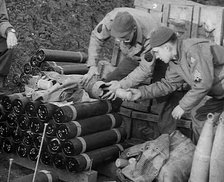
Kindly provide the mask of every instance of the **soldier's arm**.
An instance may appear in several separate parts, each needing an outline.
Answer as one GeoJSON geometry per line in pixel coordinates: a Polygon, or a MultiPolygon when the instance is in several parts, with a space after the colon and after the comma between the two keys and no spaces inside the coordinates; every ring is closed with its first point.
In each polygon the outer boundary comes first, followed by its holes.
{"type": "Polygon", "coordinates": [[[197,49],[197,47],[193,47],[188,53],[188,61],[191,68],[190,67],[190,72],[192,76],[193,83],[191,87],[191,88],[180,101],[179,104],[182,109],[186,111],[190,110],[195,106],[207,95],[213,84],[214,74],[214,68],[212,59],[213,59],[209,51],[205,51],[209,49],[202,50],[201,48],[197,49]]]}
{"type": "Polygon", "coordinates": [[[11,27],[13,27],[9,22],[8,14],[7,12],[6,5],[4,0],[0,1],[0,35],[5,38],[6,38],[7,34],[5,33],[7,33],[7,29],[11,27]]]}
{"type": "Polygon", "coordinates": [[[101,51],[106,40],[110,38],[110,28],[112,23],[110,14],[107,14],[104,18],[94,29],[91,34],[88,51],[88,58],[87,65],[90,66],[97,66],[99,59],[99,55],[101,51]]]}
{"type": "Polygon", "coordinates": [[[137,67],[123,79],[120,82],[121,87],[125,89],[128,88],[136,86],[148,78],[151,78],[153,74],[155,64],[155,60],[149,51],[147,55],[142,55],[140,63],[138,67],[137,67]]]}
{"type": "Polygon", "coordinates": [[[87,65],[89,68],[89,69],[88,73],[83,76],[83,78],[80,83],[83,85],[87,86],[87,85],[91,79],[94,75],[99,75],[98,69],[97,65],[98,67],[99,56],[102,49],[105,41],[109,38],[110,38],[110,29],[112,22],[110,16],[110,14],[107,14],[105,18],[98,24],[92,32],[91,34],[88,52],[88,56],[87,65]]]}
{"type": "Polygon", "coordinates": [[[185,82],[182,77],[181,78],[174,68],[175,66],[171,63],[166,72],[166,74],[165,78],[161,79],[161,81],[156,82],[147,86],[140,86],[139,89],[141,92],[141,99],[150,99],[168,95],[169,94],[177,90],[178,89],[182,88],[182,87],[185,82]]]}

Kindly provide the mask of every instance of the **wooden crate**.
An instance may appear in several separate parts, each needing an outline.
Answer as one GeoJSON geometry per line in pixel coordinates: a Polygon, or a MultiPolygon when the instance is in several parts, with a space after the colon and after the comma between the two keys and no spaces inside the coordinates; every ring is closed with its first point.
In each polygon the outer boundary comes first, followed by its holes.
{"type": "Polygon", "coordinates": [[[138,111],[142,111],[147,112],[150,110],[151,104],[151,100],[146,100],[139,102],[135,102],[125,101],[122,103],[122,107],[127,108],[138,111]]]}
{"type": "Polygon", "coordinates": [[[184,0],[167,0],[169,1],[163,0],[135,0],[134,3],[135,8],[143,10],[155,15],[158,20],[165,25],[173,29],[178,33],[180,37],[185,38],[197,37],[202,38],[206,38],[216,42],[216,43],[223,46],[223,34],[224,12],[224,7],[210,6],[204,5],[190,1],[184,0]]]}
{"type": "Polygon", "coordinates": [[[136,111],[132,110],[134,109],[130,109],[123,107],[121,107],[120,110],[119,115],[120,113],[123,119],[123,124],[122,124],[125,129],[127,133],[127,138],[131,140],[133,139],[146,140],[150,140],[154,138],[158,135],[157,124],[157,115],[146,112],[136,111]]]}
{"type": "Polygon", "coordinates": [[[132,125],[132,120],[131,116],[132,114],[132,110],[124,107],[121,107],[119,113],[122,117],[122,127],[124,127],[126,131],[127,135],[127,139],[129,139],[130,138],[132,134],[131,133],[132,129],[131,131],[132,125]]]}
{"type": "MultiPolygon", "coordinates": [[[[65,182],[97,182],[97,171],[91,170],[78,173],[68,172],[64,170],[62,170],[56,169],[46,165],[44,165],[40,163],[38,166],[38,171],[41,170],[47,170],[52,171],[58,174],[60,180],[64,181],[65,182]]],[[[36,162],[30,160],[26,158],[21,158],[14,154],[8,154],[2,153],[1,156],[2,157],[9,159],[10,158],[14,158],[13,163],[15,163],[26,168],[33,170],[35,169],[36,162]]]]}
{"type": "Polygon", "coordinates": [[[187,137],[192,139],[192,133],[193,135],[192,126],[192,121],[188,119],[183,118],[183,119],[177,121],[177,129],[181,131],[186,137],[187,135],[187,137]]]}
{"type": "Polygon", "coordinates": [[[158,119],[158,115],[152,114],[153,113],[148,113],[137,111],[133,111],[132,114],[132,129],[131,134],[132,132],[132,138],[136,138],[146,140],[151,140],[156,138],[160,135],[159,134],[157,123],[158,119]]]}
{"type": "MultiPolygon", "coordinates": [[[[212,6],[203,5],[192,1],[186,0],[135,0],[134,3],[135,8],[144,11],[148,12],[153,15],[155,19],[165,25],[175,30],[181,38],[190,38],[194,37],[210,39],[210,40],[215,42],[220,45],[224,45],[223,37],[224,17],[224,7],[212,6]]],[[[119,43],[115,41],[114,46],[111,62],[112,65],[116,66],[119,62],[121,54],[120,53],[119,43]]]]}

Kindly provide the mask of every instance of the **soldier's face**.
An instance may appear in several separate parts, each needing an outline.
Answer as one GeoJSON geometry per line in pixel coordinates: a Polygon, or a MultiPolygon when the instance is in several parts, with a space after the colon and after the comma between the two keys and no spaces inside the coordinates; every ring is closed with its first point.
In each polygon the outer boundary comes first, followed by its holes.
{"type": "Polygon", "coordinates": [[[172,54],[171,48],[166,44],[163,45],[159,47],[156,47],[152,49],[152,53],[155,55],[156,59],[160,59],[165,63],[169,63],[169,62],[172,58],[173,57],[172,54]]]}
{"type": "Polygon", "coordinates": [[[136,28],[134,28],[130,33],[123,37],[117,38],[119,42],[120,41],[121,41],[126,44],[130,44],[132,41],[136,32],[136,28]]]}

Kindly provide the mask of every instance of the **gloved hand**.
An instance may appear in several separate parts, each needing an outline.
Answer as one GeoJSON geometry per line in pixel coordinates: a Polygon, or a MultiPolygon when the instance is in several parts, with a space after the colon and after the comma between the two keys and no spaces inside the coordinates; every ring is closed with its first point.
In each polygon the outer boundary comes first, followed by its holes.
{"type": "Polygon", "coordinates": [[[115,93],[117,89],[121,88],[120,82],[118,81],[110,81],[112,82],[105,83],[106,88],[105,86],[104,90],[106,91],[105,93],[107,94],[105,94],[100,98],[104,99],[107,99],[112,100],[110,99],[114,100],[116,97],[115,93]]]}
{"type": "Polygon", "coordinates": [[[80,82],[81,85],[83,86],[87,86],[89,82],[94,75],[99,75],[98,68],[97,66],[91,66],[89,69],[88,73],[84,75],[81,81],[80,82]]]}
{"type": "Polygon", "coordinates": [[[7,40],[6,38],[7,47],[8,49],[12,49],[14,47],[18,44],[17,42],[17,38],[15,33],[9,31],[7,34],[7,40]]]}
{"type": "Polygon", "coordinates": [[[180,119],[185,112],[179,105],[175,107],[172,112],[172,115],[174,119],[180,119]]]}
{"type": "Polygon", "coordinates": [[[141,91],[138,89],[130,88],[126,90],[131,93],[131,95],[128,99],[124,99],[124,100],[131,101],[135,101],[141,98],[141,91]]]}

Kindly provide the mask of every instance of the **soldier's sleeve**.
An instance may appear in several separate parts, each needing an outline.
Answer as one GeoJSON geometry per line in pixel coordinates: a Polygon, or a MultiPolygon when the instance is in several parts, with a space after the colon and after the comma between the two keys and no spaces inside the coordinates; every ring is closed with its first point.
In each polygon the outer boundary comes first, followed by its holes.
{"type": "Polygon", "coordinates": [[[9,20],[7,12],[6,5],[4,0],[0,1],[0,34],[1,36],[6,38],[6,32],[7,28],[12,27],[12,26],[9,22],[9,20]]]}
{"type": "Polygon", "coordinates": [[[136,86],[148,78],[152,78],[153,73],[155,65],[155,59],[152,54],[150,50],[151,50],[151,47],[149,43],[149,39],[147,39],[144,44],[143,50],[144,49],[143,53],[141,55],[141,60],[139,66],[137,67],[123,79],[120,81],[121,87],[125,89],[128,88],[136,86]]]}
{"type": "Polygon", "coordinates": [[[209,50],[207,49],[198,49],[194,46],[189,52],[187,58],[188,61],[190,66],[190,73],[192,76],[193,83],[191,86],[191,88],[180,101],[179,104],[182,109],[186,111],[189,111],[194,107],[199,104],[202,99],[207,95],[213,84],[214,74],[214,68],[213,64],[212,57],[209,50]]]}
{"type": "Polygon", "coordinates": [[[161,79],[162,80],[151,84],[147,86],[143,86],[139,87],[139,89],[141,92],[141,98],[142,100],[146,99],[150,99],[158,97],[165,96],[169,94],[182,87],[185,82],[184,82],[183,78],[179,76],[179,75],[176,71],[173,63],[171,63],[166,72],[165,78],[161,79]]]}
{"type": "Polygon", "coordinates": [[[155,60],[150,52],[146,53],[148,54],[144,54],[141,56],[141,60],[139,66],[137,67],[130,73],[124,78],[120,81],[121,87],[125,89],[128,88],[133,87],[139,84],[145,80],[150,77],[152,77],[155,65],[155,60]],[[149,60],[151,61],[148,61],[149,60]]]}
{"type": "Polygon", "coordinates": [[[110,38],[110,30],[112,22],[111,16],[109,12],[104,18],[94,29],[91,34],[88,51],[88,58],[87,65],[90,66],[96,66],[99,60],[99,55],[104,44],[107,39],[110,38]]]}

